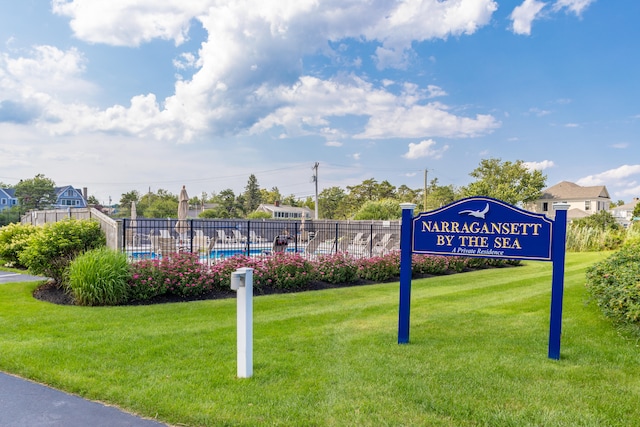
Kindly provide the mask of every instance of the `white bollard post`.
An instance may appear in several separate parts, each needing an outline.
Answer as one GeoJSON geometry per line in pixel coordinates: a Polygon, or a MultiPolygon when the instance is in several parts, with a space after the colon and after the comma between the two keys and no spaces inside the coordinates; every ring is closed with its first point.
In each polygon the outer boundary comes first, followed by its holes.
{"type": "Polygon", "coordinates": [[[231,289],[237,290],[237,376],[240,378],[248,378],[252,377],[253,371],[253,347],[252,343],[253,339],[253,321],[252,316],[253,306],[252,302],[253,296],[253,268],[240,268],[231,274],[231,289]]]}

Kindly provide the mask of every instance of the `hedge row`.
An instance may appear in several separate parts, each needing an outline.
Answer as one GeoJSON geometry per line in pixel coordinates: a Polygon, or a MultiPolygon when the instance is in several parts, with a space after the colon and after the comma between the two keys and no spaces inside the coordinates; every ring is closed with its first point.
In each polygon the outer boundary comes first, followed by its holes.
{"type": "Polygon", "coordinates": [[[626,244],[619,250],[606,259],[594,265],[587,270],[587,279],[586,286],[590,294],[605,315],[619,323],[629,325],[640,328],[640,245],[637,240],[626,244]]]}

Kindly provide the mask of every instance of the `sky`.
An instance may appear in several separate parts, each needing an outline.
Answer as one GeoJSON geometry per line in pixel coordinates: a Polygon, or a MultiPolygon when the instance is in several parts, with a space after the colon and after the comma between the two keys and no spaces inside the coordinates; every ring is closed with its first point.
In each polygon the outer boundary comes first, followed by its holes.
{"type": "Polygon", "coordinates": [[[636,0],[367,0],[187,0],[0,0],[0,182],[12,185],[41,173],[60,186],[84,187],[103,204],[116,203],[124,192],[165,190],[177,195],[184,184],[191,197],[231,189],[239,195],[253,173],[262,189],[277,187],[282,195],[303,198],[314,195],[313,166],[318,162],[318,188],[347,187],[371,178],[417,189],[436,177],[439,185],[465,186],[482,159],[521,160],[546,174],[548,187],[565,180],[588,186],[605,184],[613,201],[640,198],[640,3],[636,0]]]}

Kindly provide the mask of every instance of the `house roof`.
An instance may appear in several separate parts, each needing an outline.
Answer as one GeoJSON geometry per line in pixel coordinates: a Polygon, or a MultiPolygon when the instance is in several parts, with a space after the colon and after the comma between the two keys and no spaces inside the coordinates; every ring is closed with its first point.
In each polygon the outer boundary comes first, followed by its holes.
{"type": "Polygon", "coordinates": [[[587,186],[589,187],[580,186],[574,183],[566,181],[563,181],[555,185],[546,189],[542,190],[542,195],[539,199],[588,199],[603,198],[610,199],[609,193],[604,185],[600,186],[587,186]]]}
{"type": "Polygon", "coordinates": [[[66,191],[70,189],[75,191],[78,194],[76,195],[82,196],[82,193],[77,189],[70,185],[65,185],[67,186],[55,187],[55,189],[54,189],[58,197],[66,191]]]}
{"type": "Polygon", "coordinates": [[[277,206],[273,204],[260,204],[257,210],[261,210],[269,212],[294,212],[305,213],[309,213],[312,211],[307,207],[295,207],[287,205],[281,205],[277,206]]]}
{"type": "Polygon", "coordinates": [[[632,211],[634,210],[636,205],[640,202],[640,200],[636,199],[632,200],[634,201],[622,205],[611,208],[611,210],[620,211],[632,211]]]}
{"type": "Polygon", "coordinates": [[[0,191],[5,193],[9,198],[15,198],[15,189],[13,188],[2,188],[0,191]]]}
{"type": "Polygon", "coordinates": [[[574,208],[567,211],[567,219],[571,219],[569,220],[584,218],[589,216],[589,214],[583,210],[574,208]]]}

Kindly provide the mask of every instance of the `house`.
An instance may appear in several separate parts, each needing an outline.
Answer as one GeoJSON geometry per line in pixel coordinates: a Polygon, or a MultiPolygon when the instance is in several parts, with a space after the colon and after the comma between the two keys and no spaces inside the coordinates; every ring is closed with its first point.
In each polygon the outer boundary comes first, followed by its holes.
{"type": "Polygon", "coordinates": [[[71,186],[65,186],[63,187],[56,187],[55,190],[57,198],[56,203],[54,206],[55,209],[60,209],[72,207],[77,208],[87,208],[86,195],[86,188],[83,189],[84,194],[79,191],[71,186]]]}
{"type": "Polygon", "coordinates": [[[18,205],[18,200],[15,196],[15,189],[0,189],[0,212],[4,210],[18,205]]]}
{"type": "Polygon", "coordinates": [[[311,219],[312,215],[311,210],[307,207],[296,207],[285,205],[281,205],[279,201],[276,201],[275,204],[260,204],[256,210],[256,212],[266,212],[271,214],[272,218],[277,219],[302,219],[303,217],[306,219],[311,219]]]}
{"type": "MultiPolygon", "coordinates": [[[[65,209],[70,207],[79,208],[86,208],[87,206],[86,187],[81,191],[70,186],[64,186],[62,187],[55,187],[55,193],[57,199],[55,205],[51,208],[58,209],[65,209]]],[[[0,211],[19,205],[18,199],[15,195],[15,189],[0,189],[0,211]]]]}
{"type": "Polygon", "coordinates": [[[610,212],[615,219],[616,219],[618,223],[626,227],[630,224],[633,219],[633,212],[636,206],[640,202],[640,198],[634,198],[632,202],[617,206],[611,209],[610,212]]]}
{"type": "Polygon", "coordinates": [[[611,201],[608,191],[604,185],[598,186],[581,186],[571,182],[563,181],[553,186],[542,190],[542,194],[539,199],[526,205],[526,209],[533,212],[542,213],[552,218],[555,217],[555,211],[553,207],[554,203],[566,203],[570,205],[567,215],[568,220],[583,218],[601,211],[608,211],[611,201]]]}

